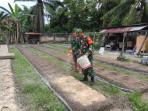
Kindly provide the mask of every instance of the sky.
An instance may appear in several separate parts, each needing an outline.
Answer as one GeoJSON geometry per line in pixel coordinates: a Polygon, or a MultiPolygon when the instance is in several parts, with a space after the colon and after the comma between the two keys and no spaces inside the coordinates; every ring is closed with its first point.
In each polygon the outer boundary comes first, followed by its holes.
{"type": "Polygon", "coordinates": [[[26,1],[28,2],[15,2],[14,4],[14,0],[0,0],[1,4],[0,2],[0,6],[4,7],[9,10],[9,8],[8,4],[9,2],[13,9],[15,5],[16,4],[20,7],[22,8],[22,5],[26,5],[28,8],[36,4],[36,2],[26,1]]]}

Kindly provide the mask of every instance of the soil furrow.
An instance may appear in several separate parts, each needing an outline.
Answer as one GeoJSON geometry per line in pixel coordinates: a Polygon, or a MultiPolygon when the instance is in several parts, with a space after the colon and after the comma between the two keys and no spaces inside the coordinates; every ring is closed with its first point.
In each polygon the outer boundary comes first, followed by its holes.
{"type": "MultiPolygon", "coordinates": [[[[100,77],[113,83],[126,88],[129,89],[136,91],[140,91],[144,92],[148,90],[148,85],[147,85],[148,83],[140,80],[135,77],[133,77],[122,74],[122,72],[120,73],[107,69],[94,65],[95,75],[96,75],[100,77]]],[[[33,45],[28,45],[31,47],[46,53],[50,55],[60,59],[71,64],[73,64],[73,60],[68,56],[63,54],[59,54],[55,52],[49,50],[42,47],[37,46],[33,45]]]]}

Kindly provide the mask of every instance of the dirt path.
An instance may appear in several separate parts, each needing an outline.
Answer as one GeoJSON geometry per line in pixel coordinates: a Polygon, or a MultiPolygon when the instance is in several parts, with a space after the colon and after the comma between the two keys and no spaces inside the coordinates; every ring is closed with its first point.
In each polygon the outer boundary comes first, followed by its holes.
{"type": "MultiPolygon", "coordinates": [[[[115,58],[114,56],[113,58],[114,55],[106,55],[109,54],[108,52],[107,54],[103,56],[99,55],[94,55],[94,60],[98,60],[102,62],[106,62],[114,65],[118,65],[126,68],[129,68],[141,71],[148,72],[148,66],[145,66],[141,64],[137,63],[127,62],[123,62],[117,61],[117,58],[116,60],[117,57],[117,54],[115,58]]],[[[40,45],[42,46],[46,46],[46,47],[61,51],[65,52],[69,52],[67,50],[63,49],[56,48],[48,45],[43,44],[45,45],[40,45]]]]}
{"type": "MultiPolygon", "coordinates": [[[[122,72],[120,73],[104,68],[97,66],[94,65],[95,75],[99,76],[100,77],[113,83],[126,88],[129,89],[136,91],[140,91],[144,92],[148,90],[148,82],[145,82],[140,80],[135,77],[133,77],[122,74],[122,72]]],[[[38,45],[28,45],[31,47],[44,52],[50,55],[60,59],[67,62],[71,64],[73,64],[73,60],[69,58],[68,60],[68,56],[63,54],[59,54],[55,52],[49,50],[45,48],[37,46],[38,45]]]]}
{"type": "Polygon", "coordinates": [[[21,51],[26,58],[33,64],[42,75],[46,77],[48,81],[50,81],[51,86],[65,99],[72,108],[75,111],[96,111],[110,107],[111,103],[101,94],[91,88],[80,82],[66,72],[62,70],[56,66],[30,51],[26,48],[19,46],[17,46],[21,51]]]}
{"type": "MultiPolygon", "coordinates": [[[[17,104],[16,97],[16,89],[14,80],[14,76],[11,69],[11,60],[9,59],[0,59],[0,111],[20,111],[20,110],[17,104]]],[[[0,51],[2,54],[6,54],[7,56],[8,52],[8,48],[5,44],[5,46],[0,46],[0,51]]]]}

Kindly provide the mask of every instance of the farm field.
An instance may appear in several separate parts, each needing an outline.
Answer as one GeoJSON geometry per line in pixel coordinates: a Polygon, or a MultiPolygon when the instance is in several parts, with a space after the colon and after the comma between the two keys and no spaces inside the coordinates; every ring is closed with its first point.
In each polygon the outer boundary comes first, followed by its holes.
{"type": "MultiPolygon", "coordinates": [[[[10,46],[9,50],[17,55],[22,56],[21,58],[25,57],[30,63],[35,69],[41,76],[39,77],[37,81],[41,78],[46,81],[39,80],[43,82],[41,84],[47,83],[49,84],[64,101],[55,97],[57,99],[50,101],[52,100],[48,99],[44,102],[44,98],[40,103],[40,98],[37,102],[35,96],[32,96],[32,99],[35,98],[32,102],[35,101],[37,105],[35,107],[37,109],[39,108],[45,110],[49,109],[50,110],[56,109],[57,111],[62,110],[62,111],[69,110],[78,111],[76,110],[85,111],[104,111],[108,110],[115,111],[132,111],[136,110],[145,111],[148,109],[148,100],[147,95],[148,85],[147,87],[148,81],[148,75],[134,72],[116,67],[111,66],[94,60],[94,67],[96,79],[95,78],[95,85],[91,87],[89,86],[89,82],[80,82],[79,79],[83,77],[81,73],[81,75],[76,72],[72,72],[73,68],[73,62],[72,57],[67,55],[68,50],[63,47],[56,47],[49,45],[44,44],[42,45],[22,45],[10,46]],[[99,81],[103,79],[105,81],[99,81]],[[98,77],[102,79],[97,79],[98,77]],[[109,83],[104,83],[107,81],[109,83]],[[41,106],[44,104],[44,107],[41,106]]],[[[20,103],[28,109],[35,109],[33,104],[29,106],[29,102],[25,101],[25,103],[20,100],[20,103]]],[[[20,97],[23,99],[29,99],[28,92],[29,89],[27,89],[24,97],[20,97]]],[[[34,88],[38,87],[38,82],[36,83],[34,80],[34,88]]],[[[26,81],[33,81],[30,79],[35,77],[30,75],[29,80],[26,79],[26,81]]],[[[43,93],[43,98],[45,94],[48,98],[48,94],[43,93]]],[[[12,63],[14,65],[15,63],[15,59],[12,63]]],[[[17,67],[13,67],[14,71],[17,67]]],[[[50,91],[46,85],[44,86],[50,91]]],[[[17,87],[22,87],[22,84],[19,86],[17,87]]],[[[19,93],[22,94],[21,90],[19,93]]],[[[52,91],[50,93],[52,96],[52,91]]],[[[29,86],[24,87],[28,88],[29,86]]],[[[18,80],[19,82],[22,80],[18,80]]],[[[18,74],[16,77],[17,78],[18,74]]]]}

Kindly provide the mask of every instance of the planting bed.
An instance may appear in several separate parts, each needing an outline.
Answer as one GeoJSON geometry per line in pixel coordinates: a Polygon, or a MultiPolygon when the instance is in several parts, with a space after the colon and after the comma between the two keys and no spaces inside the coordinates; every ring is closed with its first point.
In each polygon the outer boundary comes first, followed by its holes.
{"type": "Polygon", "coordinates": [[[130,103],[127,99],[127,98],[123,96],[119,97],[112,97],[110,98],[106,97],[100,93],[79,81],[72,76],[67,72],[61,69],[51,62],[50,62],[46,60],[42,57],[36,54],[26,46],[16,46],[22,53],[30,62],[40,73],[43,77],[47,79],[51,85],[55,90],[69,105],[72,109],[74,111],[109,111],[107,110],[114,111],[133,111],[133,109],[130,103]]]}
{"type": "Polygon", "coordinates": [[[94,90],[82,83],[77,80],[71,76],[66,72],[57,67],[51,63],[47,61],[41,57],[28,50],[28,49],[21,46],[17,46],[17,47],[23,54],[33,65],[50,83],[53,88],[66,100],[72,109],[76,111],[81,110],[79,111],[86,110],[84,111],[98,110],[105,109],[109,107],[110,107],[111,103],[106,99],[106,97],[94,90]]]}
{"type": "MultiPolygon", "coordinates": [[[[138,63],[126,62],[121,62],[116,60],[118,59],[114,59],[110,57],[109,58],[110,54],[108,57],[104,56],[106,57],[98,55],[94,55],[94,60],[97,60],[103,62],[108,63],[112,65],[119,66],[117,67],[122,67],[127,69],[131,69],[132,71],[132,69],[138,72],[141,72],[139,71],[147,73],[148,75],[148,66],[143,65],[138,63]]],[[[53,47],[49,45],[44,44],[40,46],[43,46],[57,50],[65,52],[67,52],[69,51],[65,49],[61,49],[54,47],[53,47]]]]}
{"type": "MultiPolygon", "coordinates": [[[[94,65],[95,75],[96,75],[104,79],[123,87],[136,91],[140,91],[144,92],[148,90],[148,82],[143,82],[145,81],[140,80],[133,76],[134,77],[126,75],[121,72],[120,73],[115,71],[110,70],[105,68],[100,67],[96,65],[94,65]]],[[[68,56],[64,54],[60,54],[56,52],[50,50],[44,47],[39,46],[35,45],[28,45],[31,47],[43,52],[55,57],[59,59],[68,63],[73,64],[73,59],[72,61],[71,57],[68,56]]]]}

